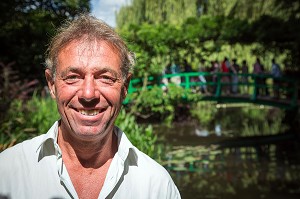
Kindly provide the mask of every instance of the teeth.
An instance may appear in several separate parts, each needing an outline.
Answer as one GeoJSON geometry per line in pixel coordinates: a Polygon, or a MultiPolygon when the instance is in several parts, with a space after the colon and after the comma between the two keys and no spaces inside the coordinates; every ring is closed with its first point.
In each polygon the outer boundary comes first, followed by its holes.
{"type": "Polygon", "coordinates": [[[93,116],[98,114],[99,112],[99,110],[79,110],[80,113],[84,115],[93,116]]]}

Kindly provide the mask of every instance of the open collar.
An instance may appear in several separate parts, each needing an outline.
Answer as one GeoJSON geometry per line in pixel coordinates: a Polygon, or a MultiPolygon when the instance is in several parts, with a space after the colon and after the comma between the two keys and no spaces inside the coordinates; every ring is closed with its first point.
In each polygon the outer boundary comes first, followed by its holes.
{"type": "MultiPolygon", "coordinates": [[[[58,132],[58,128],[60,121],[56,121],[48,131],[43,137],[41,142],[39,146],[38,146],[36,150],[37,154],[39,151],[39,162],[43,157],[47,156],[52,155],[61,155],[61,151],[57,143],[58,132]]],[[[137,153],[138,149],[136,149],[129,140],[123,131],[116,126],[114,128],[114,133],[117,135],[118,139],[118,149],[117,153],[120,158],[121,158],[124,163],[128,157],[130,152],[131,157],[137,162],[137,153]]]]}

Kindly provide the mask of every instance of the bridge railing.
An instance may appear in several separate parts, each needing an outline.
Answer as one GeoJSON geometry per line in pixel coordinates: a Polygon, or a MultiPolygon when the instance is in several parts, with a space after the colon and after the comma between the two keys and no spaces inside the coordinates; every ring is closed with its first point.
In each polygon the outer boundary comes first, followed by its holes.
{"type": "Polygon", "coordinates": [[[267,102],[287,104],[290,106],[298,106],[298,80],[287,77],[283,77],[274,79],[272,75],[268,74],[246,74],[240,73],[236,74],[220,73],[198,72],[190,72],[188,73],[168,74],[160,76],[150,76],[146,78],[139,78],[131,80],[128,93],[133,93],[143,89],[150,89],[155,85],[159,86],[167,90],[168,84],[175,84],[184,88],[198,92],[203,99],[212,99],[217,100],[229,98],[233,98],[245,99],[248,101],[256,102],[260,103],[267,102]]]}

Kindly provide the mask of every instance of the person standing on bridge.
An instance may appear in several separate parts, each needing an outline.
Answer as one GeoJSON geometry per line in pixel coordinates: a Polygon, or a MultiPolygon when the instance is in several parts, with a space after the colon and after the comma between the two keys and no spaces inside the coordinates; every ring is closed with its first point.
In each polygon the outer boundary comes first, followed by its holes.
{"type": "Polygon", "coordinates": [[[273,58],[272,60],[271,73],[272,77],[273,75],[273,82],[274,96],[275,98],[279,98],[279,90],[281,74],[281,70],[279,64],[276,63],[275,58],[273,58]]]}
{"type": "Polygon", "coordinates": [[[248,75],[249,71],[248,66],[246,60],[244,60],[242,61],[242,65],[241,69],[242,73],[241,81],[243,85],[242,87],[243,93],[249,94],[248,93],[249,88],[248,83],[248,75]]]}
{"type": "Polygon", "coordinates": [[[261,94],[261,90],[263,90],[259,87],[262,85],[263,85],[263,81],[261,77],[259,75],[263,74],[263,71],[260,60],[257,56],[256,61],[253,66],[253,74],[255,75],[254,79],[255,77],[255,84],[256,94],[257,96],[261,94]]]}
{"type": "Polygon", "coordinates": [[[238,92],[239,84],[238,86],[239,80],[239,78],[238,73],[240,69],[240,67],[237,63],[237,59],[233,58],[235,59],[232,59],[233,65],[232,63],[232,68],[236,69],[235,70],[235,74],[233,71],[232,77],[232,81],[231,79],[232,85],[232,92],[233,94],[237,94],[238,92]]]}
{"type": "Polygon", "coordinates": [[[221,64],[221,72],[223,73],[222,76],[222,82],[223,86],[222,87],[226,95],[230,94],[230,79],[231,81],[230,75],[230,71],[232,71],[235,75],[236,71],[232,66],[230,62],[227,57],[224,57],[224,59],[221,64]]]}
{"type": "Polygon", "coordinates": [[[193,72],[192,67],[185,58],[183,62],[184,72],[188,73],[189,72],[193,72]]]}
{"type": "Polygon", "coordinates": [[[175,74],[179,74],[181,71],[181,67],[178,59],[177,59],[172,63],[171,68],[171,73],[175,75],[175,77],[174,75],[171,79],[171,82],[177,85],[180,85],[181,81],[181,77],[175,74]]]}
{"type": "Polygon", "coordinates": [[[56,101],[61,120],[55,122],[47,133],[26,141],[6,150],[0,154],[0,198],[79,198],[83,199],[108,198],[128,198],[132,199],[149,198],[157,198],[180,199],[180,193],[167,171],[152,159],[132,145],[123,131],[114,125],[116,119],[127,94],[129,82],[131,77],[130,70],[133,66],[133,55],[128,50],[124,42],[114,30],[103,22],[89,15],[82,15],[73,21],[67,23],[60,28],[58,34],[52,39],[47,52],[45,75],[52,98],[56,101]]]}

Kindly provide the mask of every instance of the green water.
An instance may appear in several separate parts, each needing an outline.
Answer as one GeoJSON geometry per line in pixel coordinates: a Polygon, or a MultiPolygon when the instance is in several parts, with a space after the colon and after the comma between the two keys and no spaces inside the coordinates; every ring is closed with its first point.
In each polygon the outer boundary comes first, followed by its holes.
{"type": "Polygon", "coordinates": [[[252,116],[241,118],[241,112],[246,111],[240,109],[236,110],[228,109],[226,110],[218,110],[214,116],[213,120],[205,126],[202,125],[198,122],[181,122],[173,124],[169,127],[162,125],[155,125],[154,131],[158,134],[161,140],[171,146],[167,151],[166,158],[162,164],[168,169],[179,189],[184,199],[205,199],[216,198],[220,199],[243,198],[280,198],[285,199],[300,198],[300,148],[298,136],[287,134],[283,131],[288,127],[282,128],[284,114],[277,110],[262,110],[258,109],[251,113],[252,116]],[[274,124],[279,121],[282,124],[274,124]],[[276,120],[271,117],[277,116],[276,120]],[[225,121],[221,120],[225,116],[225,121]]]}

